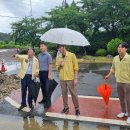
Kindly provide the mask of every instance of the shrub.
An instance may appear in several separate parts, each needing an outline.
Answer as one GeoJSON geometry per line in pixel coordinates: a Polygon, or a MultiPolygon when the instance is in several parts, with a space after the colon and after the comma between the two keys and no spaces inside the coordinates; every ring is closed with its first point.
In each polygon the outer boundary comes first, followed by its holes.
{"type": "Polygon", "coordinates": [[[117,49],[119,45],[122,41],[122,40],[118,38],[114,38],[116,39],[112,39],[109,43],[108,41],[107,48],[108,53],[114,56],[118,54],[117,49]]]}
{"type": "Polygon", "coordinates": [[[9,42],[0,42],[0,49],[6,49],[19,48],[20,49],[29,48],[29,46],[25,45],[14,44],[16,43],[12,41],[9,42]]]}
{"type": "Polygon", "coordinates": [[[96,55],[99,56],[106,56],[107,52],[105,49],[99,49],[96,51],[96,55]]]}
{"type": "Polygon", "coordinates": [[[34,50],[35,48],[35,53],[37,56],[40,52],[40,51],[39,47],[35,47],[34,50]]]}

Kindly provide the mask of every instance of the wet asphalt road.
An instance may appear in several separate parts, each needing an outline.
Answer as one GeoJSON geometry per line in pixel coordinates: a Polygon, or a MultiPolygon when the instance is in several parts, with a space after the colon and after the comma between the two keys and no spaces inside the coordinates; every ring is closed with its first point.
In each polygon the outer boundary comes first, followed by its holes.
{"type": "MultiPolygon", "coordinates": [[[[96,90],[99,85],[104,82],[103,78],[109,71],[111,64],[80,64],[79,67],[80,68],[78,78],[79,80],[77,89],[78,91],[78,95],[91,96],[99,96],[99,95],[96,90]]],[[[29,116],[40,116],[44,117],[44,115],[46,111],[44,108],[44,106],[39,104],[40,105],[35,106],[35,109],[29,113],[23,112],[18,112],[16,108],[9,104],[7,101],[3,100],[0,103],[0,114],[9,115],[21,116],[25,118],[29,116]]],[[[115,80],[114,75],[108,82],[110,83],[113,89],[111,97],[117,97],[117,93],[115,80]]],[[[52,95],[52,103],[61,95],[60,84],[58,84],[58,85],[53,94],[52,95]]],[[[56,70],[54,65],[53,68],[53,76],[55,80],[59,83],[58,72],[56,70]]]]}
{"type": "MultiPolygon", "coordinates": [[[[37,105],[34,110],[29,112],[29,113],[21,111],[22,112],[18,112],[16,108],[11,105],[6,101],[1,99],[0,104],[0,130],[8,130],[6,129],[13,130],[127,130],[125,129],[130,130],[130,128],[121,126],[111,125],[99,123],[85,122],[80,122],[68,120],[57,119],[51,118],[47,118],[44,116],[46,111],[43,105],[37,105]],[[33,117],[35,118],[30,118],[33,117]]],[[[91,96],[99,96],[99,95],[96,90],[99,85],[104,82],[104,76],[108,73],[111,66],[111,64],[80,64],[79,67],[80,68],[79,73],[78,79],[79,79],[77,90],[78,90],[78,95],[91,96]]],[[[117,93],[115,80],[114,75],[109,81],[108,79],[108,83],[110,83],[113,90],[111,96],[113,97],[117,97],[117,93]]],[[[52,95],[52,104],[61,94],[60,85],[59,84],[52,95]]],[[[54,66],[53,69],[53,76],[56,81],[59,82],[58,73],[55,68],[54,66]]]]}

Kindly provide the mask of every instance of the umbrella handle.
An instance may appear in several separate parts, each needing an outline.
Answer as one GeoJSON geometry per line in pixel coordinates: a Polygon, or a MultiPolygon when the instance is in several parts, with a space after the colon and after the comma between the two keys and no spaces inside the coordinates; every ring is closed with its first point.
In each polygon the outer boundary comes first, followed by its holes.
{"type": "Polygon", "coordinates": [[[105,91],[107,88],[107,84],[105,84],[105,91]]]}
{"type": "Polygon", "coordinates": [[[104,84],[108,84],[107,80],[104,79],[103,82],[104,84]]]}
{"type": "Polygon", "coordinates": [[[34,80],[34,82],[40,82],[40,79],[37,77],[35,77],[34,80]]]}
{"type": "Polygon", "coordinates": [[[107,88],[107,84],[108,84],[106,80],[104,79],[103,83],[105,86],[105,91],[107,88]]]}

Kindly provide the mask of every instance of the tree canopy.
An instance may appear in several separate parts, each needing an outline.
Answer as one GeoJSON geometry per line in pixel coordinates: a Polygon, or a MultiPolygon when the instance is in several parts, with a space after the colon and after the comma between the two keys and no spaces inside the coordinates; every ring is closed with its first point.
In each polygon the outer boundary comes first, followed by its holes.
{"type": "Polygon", "coordinates": [[[14,39],[16,43],[26,44],[30,44],[33,46],[37,45],[39,41],[39,33],[42,34],[46,31],[52,28],[68,27],[68,28],[76,30],[82,33],[89,41],[91,45],[88,49],[87,48],[88,53],[95,54],[95,52],[99,49],[107,49],[107,43],[113,39],[118,38],[125,41],[130,41],[129,39],[130,35],[130,1],[128,0],[116,0],[118,1],[112,0],[81,0],[77,3],[73,1],[70,5],[65,1],[61,6],[56,7],[52,9],[48,12],[46,12],[47,15],[37,19],[33,18],[24,18],[23,20],[13,23],[12,24],[12,36],[14,39]]]}
{"type": "Polygon", "coordinates": [[[33,47],[37,45],[40,39],[38,38],[41,36],[37,35],[39,32],[40,34],[43,29],[41,27],[41,19],[28,18],[24,18],[24,19],[18,22],[12,23],[12,38],[14,38],[14,40],[16,43],[25,45],[28,44],[32,45],[33,47]]]}

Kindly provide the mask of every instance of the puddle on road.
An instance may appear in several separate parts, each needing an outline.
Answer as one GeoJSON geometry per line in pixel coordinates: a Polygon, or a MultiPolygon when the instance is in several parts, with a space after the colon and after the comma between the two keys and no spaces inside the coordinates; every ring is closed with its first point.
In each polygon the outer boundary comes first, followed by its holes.
{"type": "Polygon", "coordinates": [[[117,126],[113,126],[99,125],[95,123],[81,122],[77,122],[65,120],[49,120],[51,119],[43,121],[42,117],[38,117],[32,118],[23,119],[22,117],[12,116],[10,116],[0,115],[0,130],[130,130],[130,128],[123,127],[117,126]]]}

